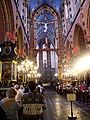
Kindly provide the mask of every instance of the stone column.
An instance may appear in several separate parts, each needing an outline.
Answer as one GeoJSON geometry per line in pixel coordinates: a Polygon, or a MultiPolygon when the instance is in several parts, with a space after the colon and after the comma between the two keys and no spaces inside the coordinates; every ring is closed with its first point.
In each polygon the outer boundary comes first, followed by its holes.
{"type": "Polygon", "coordinates": [[[43,64],[43,52],[41,51],[39,51],[39,68],[40,72],[42,72],[43,64]]]}
{"type": "Polygon", "coordinates": [[[47,67],[51,68],[51,55],[50,51],[47,51],[47,67]]]}

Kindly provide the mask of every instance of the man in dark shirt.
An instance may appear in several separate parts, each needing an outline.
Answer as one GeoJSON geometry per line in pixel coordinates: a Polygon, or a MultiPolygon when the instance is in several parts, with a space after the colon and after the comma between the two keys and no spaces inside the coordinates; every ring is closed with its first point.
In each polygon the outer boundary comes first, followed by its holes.
{"type": "Polygon", "coordinates": [[[23,119],[26,120],[38,120],[39,118],[42,119],[43,109],[44,105],[45,107],[44,96],[42,94],[38,93],[37,94],[36,87],[36,83],[34,81],[30,81],[28,84],[29,92],[23,95],[22,99],[23,111],[23,119]]]}

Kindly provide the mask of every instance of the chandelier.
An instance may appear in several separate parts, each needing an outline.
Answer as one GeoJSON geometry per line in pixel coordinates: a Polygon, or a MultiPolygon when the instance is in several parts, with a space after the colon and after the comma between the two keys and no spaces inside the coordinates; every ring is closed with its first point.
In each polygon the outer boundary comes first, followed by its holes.
{"type": "Polygon", "coordinates": [[[18,69],[18,73],[21,74],[25,75],[27,78],[28,80],[30,78],[35,79],[36,77],[36,79],[42,75],[39,73],[38,72],[38,68],[35,64],[34,61],[31,61],[27,58],[19,64],[17,68],[18,69]]]}

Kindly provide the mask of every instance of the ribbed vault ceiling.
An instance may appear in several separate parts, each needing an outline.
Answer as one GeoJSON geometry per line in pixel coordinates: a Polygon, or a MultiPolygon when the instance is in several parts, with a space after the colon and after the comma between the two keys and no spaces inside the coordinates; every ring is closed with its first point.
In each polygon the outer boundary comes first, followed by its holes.
{"type": "Polygon", "coordinates": [[[62,11],[61,10],[61,4],[62,0],[30,0],[29,4],[29,8],[31,12],[32,12],[37,9],[41,6],[43,5],[47,5],[53,8],[58,12],[62,11]]]}

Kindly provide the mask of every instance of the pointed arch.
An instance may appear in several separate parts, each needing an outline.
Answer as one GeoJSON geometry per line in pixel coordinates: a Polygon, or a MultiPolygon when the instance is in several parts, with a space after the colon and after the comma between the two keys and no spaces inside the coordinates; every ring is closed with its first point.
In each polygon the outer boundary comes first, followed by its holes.
{"type": "Polygon", "coordinates": [[[82,53],[86,50],[85,43],[84,32],[81,26],[77,24],[76,23],[75,27],[73,41],[73,45],[74,51],[76,49],[81,53],[82,53]]]}
{"type": "Polygon", "coordinates": [[[14,32],[14,28],[15,30],[14,25],[14,15],[13,17],[14,13],[13,15],[13,10],[11,2],[11,0],[6,1],[2,0],[0,2],[0,40],[4,40],[7,34],[7,32],[14,32]]]}

